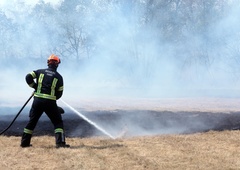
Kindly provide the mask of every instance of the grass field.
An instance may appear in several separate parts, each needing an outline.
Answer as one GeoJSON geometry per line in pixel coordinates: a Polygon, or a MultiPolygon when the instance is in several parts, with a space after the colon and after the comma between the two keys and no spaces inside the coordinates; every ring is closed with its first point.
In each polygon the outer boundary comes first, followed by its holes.
{"type": "Polygon", "coordinates": [[[240,169],[240,131],[226,131],[218,132],[212,131],[205,133],[199,133],[188,135],[172,135],[150,136],[116,139],[116,140],[104,138],[67,138],[67,142],[71,145],[71,148],[66,148],[56,149],[54,145],[54,138],[51,136],[45,136],[33,137],[32,142],[33,146],[29,148],[19,148],[20,137],[12,137],[0,136],[0,148],[1,146],[0,157],[1,161],[0,165],[0,169],[10,169],[27,170],[38,169],[53,170],[57,169],[62,170],[66,170],[70,169],[77,170],[88,170],[92,169],[111,170],[121,169],[128,170],[141,170],[145,169],[154,170],[160,169],[169,170],[175,169],[180,170],[194,170],[198,169],[207,170],[211,170],[215,169],[220,170],[235,170],[240,169]]]}

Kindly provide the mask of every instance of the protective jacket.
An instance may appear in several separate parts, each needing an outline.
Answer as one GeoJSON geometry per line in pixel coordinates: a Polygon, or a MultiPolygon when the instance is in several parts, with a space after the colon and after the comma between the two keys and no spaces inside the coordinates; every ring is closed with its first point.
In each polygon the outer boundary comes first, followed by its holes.
{"type": "Polygon", "coordinates": [[[26,75],[26,81],[29,86],[35,89],[35,91],[34,96],[40,98],[48,99],[52,100],[56,100],[60,98],[62,96],[63,92],[63,79],[61,75],[57,72],[55,68],[50,67],[46,69],[40,69],[32,72],[26,75]],[[33,80],[36,79],[36,81],[33,80]]]}

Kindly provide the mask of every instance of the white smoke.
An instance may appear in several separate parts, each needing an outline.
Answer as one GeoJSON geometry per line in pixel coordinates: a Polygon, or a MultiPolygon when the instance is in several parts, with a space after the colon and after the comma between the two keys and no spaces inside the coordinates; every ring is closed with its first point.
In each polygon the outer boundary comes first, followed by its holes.
{"type": "MultiPolygon", "coordinates": [[[[65,89],[64,98],[71,100],[77,100],[82,97],[120,97],[162,97],[195,96],[236,96],[236,92],[239,88],[239,73],[237,52],[239,48],[239,25],[237,21],[239,14],[239,6],[234,6],[230,13],[220,20],[215,21],[209,29],[209,46],[206,54],[203,45],[206,41],[202,35],[194,34],[189,30],[186,29],[185,34],[188,40],[185,44],[163,43],[161,36],[154,24],[148,27],[143,26],[145,9],[141,7],[126,4],[121,6],[117,3],[112,2],[107,5],[103,6],[102,2],[94,2],[87,6],[77,6],[75,10],[79,11],[80,19],[77,16],[73,17],[75,24],[85,23],[86,30],[85,34],[90,35],[95,45],[91,58],[78,63],[67,58],[61,58],[62,62],[59,67],[59,71],[64,76],[65,84],[65,89]],[[209,56],[208,61],[202,60],[196,57],[200,53],[209,56]]],[[[32,57],[35,53],[42,54],[39,56],[33,56],[37,59],[35,63],[24,58],[24,68],[22,68],[21,63],[11,67],[0,66],[7,72],[1,74],[5,86],[4,93],[9,87],[16,92],[3,95],[5,100],[15,100],[21,97],[26,98],[29,93],[26,88],[24,80],[25,74],[37,68],[46,67],[46,60],[49,54],[54,51],[51,47],[52,42],[56,44],[62,40],[48,34],[45,30],[45,25],[40,21],[28,15],[31,11],[31,9],[38,1],[25,2],[21,1],[1,1],[1,9],[12,19],[14,23],[22,24],[24,30],[20,37],[11,42],[17,52],[16,56],[21,56],[25,54],[32,57]],[[28,54],[28,49],[32,50],[28,54]],[[18,84],[18,88],[14,87],[18,84]]],[[[61,4],[62,1],[51,1],[52,4],[61,4]]]]}
{"type": "MultiPolygon", "coordinates": [[[[91,98],[99,98],[97,100],[122,97],[125,103],[130,98],[201,97],[238,97],[240,84],[239,79],[239,58],[240,38],[239,29],[240,25],[238,21],[240,14],[239,5],[233,5],[231,12],[227,14],[220,20],[214,21],[208,31],[208,36],[209,47],[204,47],[205,41],[202,35],[195,34],[186,28],[185,35],[187,40],[184,44],[170,43],[164,43],[162,35],[157,28],[155,23],[149,26],[144,26],[143,22],[147,22],[142,17],[146,11],[142,7],[132,6],[127,3],[122,6],[112,1],[108,6],[101,6],[102,1],[91,1],[89,6],[80,5],[73,9],[78,11],[80,16],[73,16],[73,20],[77,26],[83,22],[86,29],[85,35],[91,35],[91,39],[94,44],[90,58],[87,58],[84,52],[82,54],[85,59],[78,62],[74,61],[74,56],[68,56],[69,58],[60,57],[62,62],[57,70],[64,76],[64,90],[63,99],[77,109],[81,106],[82,101],[91,98]],[[209,56],[208,61],[197,58],[200,54],[209,56]]],[[[7,42],[18,52],[14,55],[15,60],[9,59],[0,64],[0,106],[22,106],[32,93],[32,89],[28,87],[25,81],[25,75],[33,70],[46,67],[46,62],[48,55],[55,51],[52,45],[58,44],[62,41],[61,37],[54,37],[45,31],[45,24],[38,19],[28,15],[31,11],[34,1],[22,3],[14,3],[19,1],[0,1],[0,8],[7,16],[13,20],[13,23],[22,25],[22,31],[19,37],[14,36],[13,41],[7,42]],[[25,58],[17,57],[26,54],[25,58]],[[38,56],[33,56],[36,54],[41,54],[38,56]]],[[[120,117],[116,125],[110,124],[101,124],[100,119],[92,119],[112,134],[118,134],[120,129],[126,125],[131,129],[131,134],[141,134],[139,135],[179,132],[183,132],[185,127],[177,126],[173,122],[168,122],[167,128],[162,127],[156,123],[149,131],[142,127],[129,115],[126,117],[120,117]]],[[[55,18],[44,18],[50,20],[54,31],[54,21],[63,18],[65,14],[60,14],[55,18]]],[[[144,114],[142,118],[138,118],[139,121],[143,121],[149,118],[144,114]]],[[[106,108],[112,107],[110,99],[106,105],[106,108]]],[[[204,122],[194,122],[200,126],[204,126],[204,122]]],[[[98,104],[89,102],[89,106],[93,105],[94,107],[98,104]]],[[[59,5],[61,1],[54,3],[59,5]]]]}

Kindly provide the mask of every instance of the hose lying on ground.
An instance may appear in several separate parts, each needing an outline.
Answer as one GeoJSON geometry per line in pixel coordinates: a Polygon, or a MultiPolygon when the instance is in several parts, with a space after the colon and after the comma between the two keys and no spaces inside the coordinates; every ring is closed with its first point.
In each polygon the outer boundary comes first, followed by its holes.
{"type": "Polygon", "coordinates": [[[17,114],[13,120],[9,125],[7,128],[0,132],[0,136],[1,135],[7,131],[12,125],[20,114],[27,104],[31,99],[33,97],[34,93],[32,93],[32,94],[22,107],[17,114]]]}

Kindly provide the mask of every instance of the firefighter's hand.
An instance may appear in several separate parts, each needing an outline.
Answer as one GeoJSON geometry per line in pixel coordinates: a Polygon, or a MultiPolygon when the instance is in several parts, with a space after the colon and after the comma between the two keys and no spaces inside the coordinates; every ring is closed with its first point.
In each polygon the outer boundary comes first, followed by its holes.
{"type": "Polygon", "coordinates": [[[34,84],[33,87],[36,92],[37,90],[37,84],[34,84]]]}
{"type": "Polygon", "coordinates": [[[58,106],[58,111],[60,114],[64,114],[65,113],[64,109],[58,106]]]}

